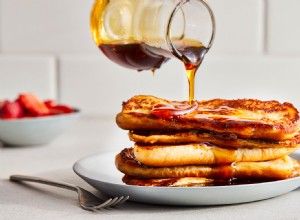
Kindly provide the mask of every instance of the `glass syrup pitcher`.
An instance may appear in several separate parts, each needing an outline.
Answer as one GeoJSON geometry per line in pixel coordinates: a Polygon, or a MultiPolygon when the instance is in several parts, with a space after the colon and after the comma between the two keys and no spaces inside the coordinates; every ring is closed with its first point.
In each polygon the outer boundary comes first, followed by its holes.
{"type": "Polygon", "coordinates": [[[100,49],[109,59],[118,64],[125,67],[140,71],[145,70],[150,70],[154,71],[171,58],[175,57],[182,61],[185,67],[189,83],[189,99],[191,103],[194,99],[194,82],[195,74],[201,63],[205,55],[212,45],[215,34],[215,21],[213,12],[209,5],[203,0],[95,0],[91,15],[91,30],[93,38],[96,44],[100,49]],[[207,41],[207,44],[202,43],[207,41]]]}

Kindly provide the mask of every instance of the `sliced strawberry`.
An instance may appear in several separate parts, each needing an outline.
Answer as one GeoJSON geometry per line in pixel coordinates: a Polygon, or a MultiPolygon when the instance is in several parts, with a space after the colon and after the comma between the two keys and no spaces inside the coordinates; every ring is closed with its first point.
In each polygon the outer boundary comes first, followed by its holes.
{"type": "Polygon", "coordinates": [[[53,106],[49,108],[50,110],[50,114],[55,115],[59,114],[63,114],[72,113],[73,111],[74,110],[70,107],[66,105],[56,105],[54,106],[53,106]]]}
{"type": "Polygon", "coordinates": [[[0,110],[0,117],[3,119],[14,119],[23,117],[24,113],[24,111],[21,104],[17,101],[12,102],[7,100],[7,101],[4,102],[1,109],[0,110]]]}
{"type": "Polygon", "coordinates": [[[0,100],[0,112],[1,110],[1,109],[6,101],[9,101],[7,100],[0,100]]]}
{"type": "Polygon", "coordinates": [[[44,104],[49,108],[54,107],[56,104],[54,100],[46,100],[45,102],[44,100],[44,104]]]}
{"type": "Polygon", "coordinates": [[[28,111],[35,116],[42,116],[49,115],[50,113],[50,111],[48,107],[33,94],[27,93],[25,94],[20,94],[18,99],[24,108],[28,111]]]}

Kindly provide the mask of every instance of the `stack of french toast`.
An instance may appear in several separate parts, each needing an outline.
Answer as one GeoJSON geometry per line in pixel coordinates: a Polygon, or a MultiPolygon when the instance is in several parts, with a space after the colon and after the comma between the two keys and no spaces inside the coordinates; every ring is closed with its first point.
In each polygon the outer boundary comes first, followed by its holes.
{"type": "Polygon", "coordinates": [[[138,95],[123,103],[122,111],[117,115],[116,120],[119,127],[129,131],[129,139],[134,142],[134,148],[125,148],[115,157],[116,168],[124,174],[123,180],[126,184],[148,186],[197,186],[220,185],[247,183],[285,179],[298,176],[300,172],[300,165],[296,160],[289,156],[300,147],[300,125],[299,114],[296,108],[290,103],[280,103],[276,101],[262,101],[254,99],[244,99],[230,100],[218,99],[189,102],[170,101],[152,96],[138,95]]]}

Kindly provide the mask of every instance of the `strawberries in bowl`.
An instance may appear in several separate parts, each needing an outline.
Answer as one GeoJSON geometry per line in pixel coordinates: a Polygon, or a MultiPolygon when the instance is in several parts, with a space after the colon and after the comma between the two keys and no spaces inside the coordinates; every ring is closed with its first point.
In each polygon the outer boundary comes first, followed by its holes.
{"type": "Polygon", "coordinates": [[[0,119],[12,119],[32,117],[39,117],[44,116],[64,114],[72,113],[76,110],[67,105],[57,104],[52,100],[42,101],[35,96],[34,94],[30,93],[21,93],[17,99],[13,101],[7,100],[0,102],[0,119]]]}
{"type": "Polygon", "coordinates": [[[48,143],[58,136],[71,125],[76,121],[80,114],[80,111],[67,105],[58,104],[51,100],[42,101],[33,94],[31,93],[21,93],[16,100],[6,100],[0,101],[0,142],[6,145],[24,146],[27,145],[40,145],[48,143]]]}

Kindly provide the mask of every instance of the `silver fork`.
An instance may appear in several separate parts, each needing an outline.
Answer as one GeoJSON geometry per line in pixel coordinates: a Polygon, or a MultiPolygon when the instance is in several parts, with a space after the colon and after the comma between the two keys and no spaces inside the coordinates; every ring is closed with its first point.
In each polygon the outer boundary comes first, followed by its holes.
{"type": "Polygon", "coordinates": [[[77,192],[80,206],[84,209],[86,210],[93,211],[122,204],[123,203],[127,200],[128,200],[129,196],[124,196],[111,198],[105,201],[104,201],[100,199],[90,192],[78,186],[76,186],[72,184],[60,182],[44,179],[37,177],[28,176],[22,175],[11,175],[10,177],[10,181],[19,182],[25,181],[39,183],[58,187],[70,190],[77,192]]]}

